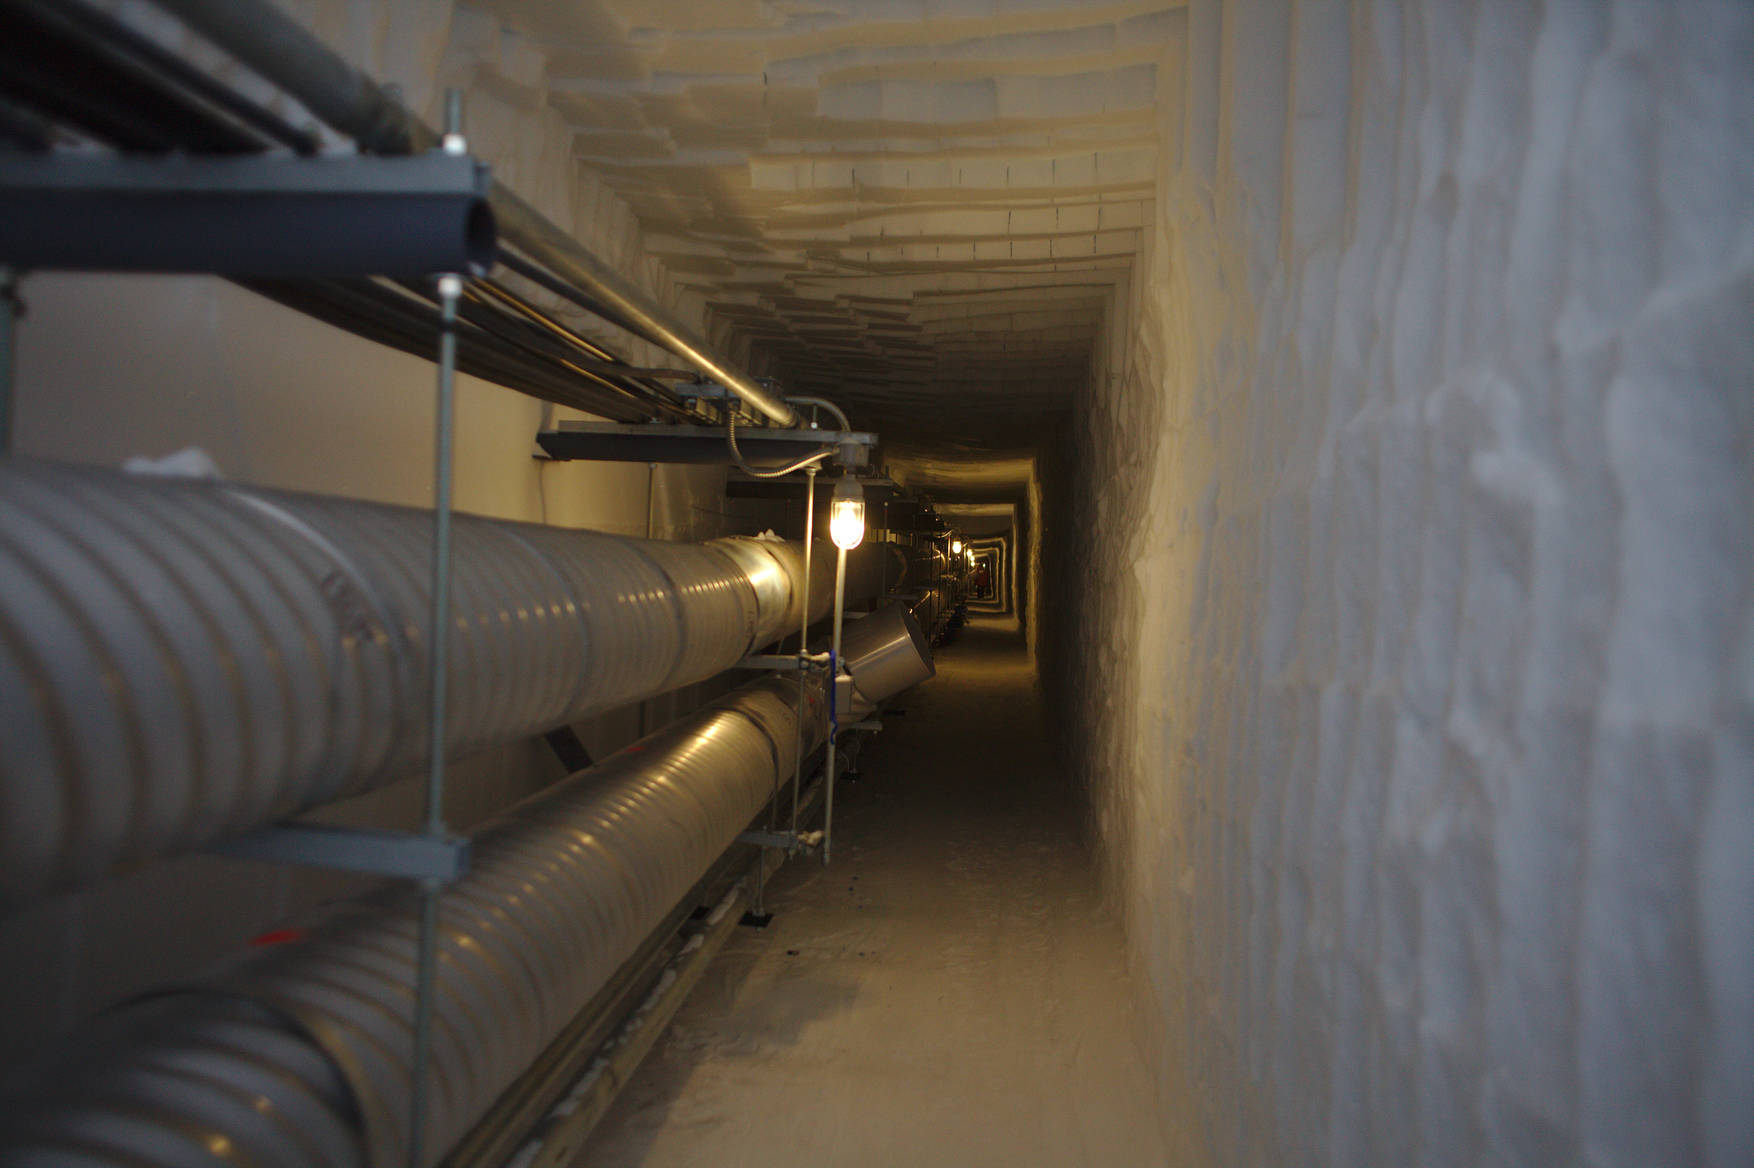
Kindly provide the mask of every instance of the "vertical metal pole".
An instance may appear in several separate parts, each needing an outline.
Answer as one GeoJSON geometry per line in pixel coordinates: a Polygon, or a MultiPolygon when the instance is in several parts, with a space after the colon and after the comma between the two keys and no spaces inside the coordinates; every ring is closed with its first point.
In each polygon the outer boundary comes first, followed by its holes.
{"type": "Polygon", "coordinates": [[[823,864],[827,865],[831,859],[832,841],[832,823],[837,757],[836,737],[840,712],[836,699],[841,668],[841,652],[844,611],[844,592],[847,557],[847,549],[837,547],[837,559],[830,679],[832,688],[830,702],[832,712],[826,755],[826,776],[824,817],[823,864]]]}
{"type": "Polygon", "coordinates": [[[425,831],[434,834],[443,833],[444,741],[448,683],[447,670],[451,576],[452,492],[454,473],[454,380],[456,345],[455,325],[462,284],[460,276],[445,275],[438,280],[441,309],[441,327],[435,431],[434,550],[431,587],[431,658],[428,780],[425,795],[425,831]]]}
{"type": "MultiPolygon", "coordinates": [[[[814,502],[817,465],[807,467],[807,493],[804,536],[804,589],[801,607],[799,652],[800,656],[808,652],[807,637],[810,620],[814,502]]],[[[798,828],[798,817],[803,759],[803,717],[806,681],[805,670],[801,667],[798,672],[798,683],[795,714],[795,758],[792,792],[791,831],[795,839],[798,828]]]]}
{"type": "Polygon", "coordinates": [[[445,131],[440,144],[440,149],[445,153],[453,155],[467,154],[467,144],[462,132],[462,97],[460,89],[452,87],[446,90],[445,101],[445,131]]]}
{"type": "MultiPolygon", "coordinates": [[[[431,595],[429,662],[429,766],[425,792],[424,831],[439,838],[445,834],[443,810],[445,775],[445,729],[448,701],[448,647],[450,635],[451,513],[454,472],[454,386],[457,310],[463,287],[460,275],[446,274],[437,280],[441,314],[435,429],[434,541],[431,595]]],[[[437,941],[441,887],[438,880],[428,879],[421,882],[421,908],[412,1059],[408,1151],[408,1168],[422,1168],[426,1159],[425,1140],[429,1105],[429,1070],[437,969],[437,941]]],[[[462,134],[462,103],[460,91],[454,88],[446,92],[444,152],[461,155],[468,150],[462,134]]]]}
{"type": "Polygon", "coordinates": [[[424,1168],[426,1119],[430,1107],[428,1097],[429,1086],[428,1065],[430,1057],[439,904],[441,888],[437,880],[429,878],[421,880],[421,911],[418,941],[418,964],[411,1076],[411,1094],[407,1168],[424,1168]]]}
{"type": "Polygon", "coordinates": [[[16,294],[18,275],[11,267],[0,265],[0,454],[10,453],[14,378],[15,346],[15,329],[19,306],[16,294]]]}
{"type": "MultiPolygon", "coordinates": [[[[645,531],[645,538],[649,539],[653,537],[655,522],[655,484],[656,462],[648,462],[648,490],[645,531]]],[[[637,706],[636,738],[642,738],[648,733],[648,699],[641,699],[637,706]]]]}
{"type": "Polygon", "coordinates": [[[879,597],[885,599],[888,595],[887,566],[889,549],[887,516],[888,500],[886,497],[882,505],[881,530],[883,534],[882,542],[886,544],[884,553],[879,556],[880,566],[880,588],[879,597]]]}
{"type": "Polygon", "coordinates": [[[648,462],[648,485],[647,512],[645,528],[645,538],[649,539],[653,538],[655,523],[655,482],[656,462],[648,462]]]}
{"type": "MultiPolygon", "coordinates": [[[[766,917],[765,900],[765,888],[767,872],[766,858],[768,846],[763,843],[756,867],[754,900],[751,912],[753,920],[757,922],[766,917]]],[[[780,778],[776,767],[773,779],[768,807],[767,830],[770,837],[777,827],[777,805],[780,788],[780,778]]]]}

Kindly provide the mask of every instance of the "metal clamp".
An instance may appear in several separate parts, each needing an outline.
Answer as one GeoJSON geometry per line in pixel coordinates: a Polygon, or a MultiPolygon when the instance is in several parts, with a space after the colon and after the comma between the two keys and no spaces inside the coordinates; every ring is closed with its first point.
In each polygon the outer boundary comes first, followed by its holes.
{"type": "Polygon", "coordinates": [[[820,831],[807,831],[803,832],[750,830],[743,832],[737,837],[738,842],[766,848],[770,848],[793,852],[801,848],[810,849],[820,844],[824,834],[820,831]]]}
{"type": "Polygon", "coordinates": [[[823,654],[770,655],[751,655],[740,660],[733,668],[764,671],[793,672],[808,670],[820,670],[826,667],[830,655],[823,654]]]}

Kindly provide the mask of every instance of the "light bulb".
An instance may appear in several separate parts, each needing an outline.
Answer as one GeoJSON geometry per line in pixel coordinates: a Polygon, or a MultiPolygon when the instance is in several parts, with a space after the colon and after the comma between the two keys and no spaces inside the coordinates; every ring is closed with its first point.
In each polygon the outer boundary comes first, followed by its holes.
{"type": "Polygon", "coordinates": [[[961,555],[963,551],[963,545],[962,541],[953,539],[951,543],[951,551],[953,555],[961,555]]]}
{"type": "Polygon", "coordinates": [[[859,546],[863,539],[865,530],[865,507],[862,484],[849,473],[837,483],[831,500],[829,527],[832,542],[840,549],[850,550],[859,546]]]}

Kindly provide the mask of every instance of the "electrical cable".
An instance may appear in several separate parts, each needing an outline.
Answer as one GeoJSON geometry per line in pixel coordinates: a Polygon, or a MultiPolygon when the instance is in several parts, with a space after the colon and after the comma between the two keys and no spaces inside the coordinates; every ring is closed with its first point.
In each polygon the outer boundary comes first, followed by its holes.
{"type": "Polygon", "coordinates": [[[844,411],[830,400],[813,396],[788,396],[784,399],[788,404],[813,406],[828,410],[835,416],[839,423],[841,431],[850,431],[852,427],[848,418],[844,411]]]}
{"type": "Polygon", "coordinates": [[[737,412],[734,408],[727,412],[727,444],[736,464],[745,473],[755,478],[768,479],[779,478],[810,466],[818,464],[832,455],[833,449],[828,447],[782,468],[763,470],[755,468],[747,462],[736,441],[737,412]]]}

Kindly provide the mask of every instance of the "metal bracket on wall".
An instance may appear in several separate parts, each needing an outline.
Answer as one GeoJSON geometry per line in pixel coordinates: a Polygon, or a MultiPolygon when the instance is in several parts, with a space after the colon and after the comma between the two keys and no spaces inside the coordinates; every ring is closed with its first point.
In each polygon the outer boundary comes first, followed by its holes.
{"type": "Polygon", "coordinates": [[[260,277],[421,276],[434,272],[485,273],[495,261],[498,231],[487,203],[487,167],[470,156],[435,153],[398,157],[194,156],[149,157],[3,152],[0,156],[0,263],[31,269],[178,272],[260,277]]]}
{"type": "Polygon", "coordinates": [[[588,750],[570,725],[545,733],[544,738],[551,750],[570,775],[593,766],[594,762],[588,750]]]}
{"type": "Polygon", "coordinates": [[[287,823],[226,840],[208,850],[217,855],[264,862],[345,870],[372,875],[453,882],[467,873],[470,863],[470,840],[466,837],[445,837],[371,829],[352,829],[287,823]]]}
{"type": "Polygon", "coordinates": [[[740,660],[733,668],[762,671],[795,672],[806,670],[820,670],[826,668],[829,658],[828,653],[818,654],[788,655],[751,655],[740,660]]]}
{"type": "MultiPolygon", "coordinates": [[[[555,429],[539,432],[537,442],[551,459],[706,464],[730,464],[735,461],[727,445],[725,432],[721,427],[647,423],[629,424],[563,421],[555,429]]],[[[753,426],[738,429],[738,439],[750,460],[789,462],[812,454],[828,446],[835,446],[852,461],[841,460],[848,466],[865,466],[878,439],[875,433],[802,428],[792,429],[753,426]]]]}
{"type": "Polygon", "coordinates": [[[800,848],[810,848],[820,844],[823,835],[822,831],[808,831],[795,834],[789,831],[776,831],[748,830],[737,836],[738,842],[766,848],[773,848],[790,852],[800,848]]]}

